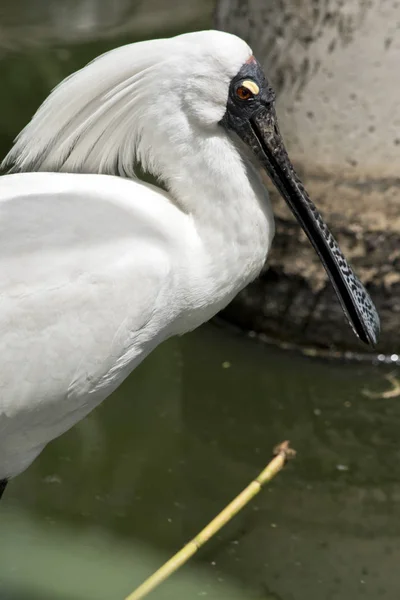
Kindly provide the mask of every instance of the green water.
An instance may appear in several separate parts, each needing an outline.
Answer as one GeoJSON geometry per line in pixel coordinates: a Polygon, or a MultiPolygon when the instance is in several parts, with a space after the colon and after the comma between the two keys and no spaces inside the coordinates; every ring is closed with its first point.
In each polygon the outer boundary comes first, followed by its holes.
{"type": "MultiPolygon", "coordinates": [[[[399,462],[400,397],[371,398],[364,391],[386,391],[392,386],[384,377],[389,371],[365,365],[325,362],[267,347],[209,324],[190,335],[169,341],[148,358],[116,394],[76,427],[48,446],[31,468],[9,484],[0,507],[0,600],[120,600],[194,535],[268,463],[273,445],[288,437],[298,452],[298,458],[199,554],[150,597],[155,599],[310,600],[397,599],[400,591],[400,469],[399,462]]],[[[2,155],[54,84],[101,52],[125,41],[208,26],[213,2],[188,4],[182,1],[170,20],[158,14],[156,0],[147,3],[124,0],[111,5],[99,0],[76,2],[18,0],[1,2],[0,79],[2,83],[0,122],[0,149],[2,155]],[[99,24],[77,31],[71,19],[71,6],[87,15],[99,6],[99,24]],[[148,16],[149,5],[156,11],[148,16]]]]}
{"type": "Polygon", "coordinates": [[[72,430],[48,446],[32,467],[10,484],[2,502],[0,520],[0,563],[1,599],[90,599],[121,598],[190,538],[236,495],[267,464],[274,444],[288,437],[298,452],[298,458],[185,568],[154,594],[153,598],[258,598],[290,600],[373,598],[395,598],[400,587],[400,575],[397,568],[400,552],[399,398],[381,399],[365,397],[363,390],[381,391],[390,388],[382,372],[365,365],[328,363],[262,346],[252,341],[210,325],[182,338],[171,340],[149,357],[117,393],[72,430]]]}

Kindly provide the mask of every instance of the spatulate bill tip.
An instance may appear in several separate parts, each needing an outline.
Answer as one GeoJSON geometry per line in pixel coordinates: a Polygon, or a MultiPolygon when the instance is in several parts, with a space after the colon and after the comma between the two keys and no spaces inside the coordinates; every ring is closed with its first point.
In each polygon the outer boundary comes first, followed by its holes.
{"type": "Polygon", "coordinates": [[[362,306],[363,310],[357,311],[357,320],[352,320],[348,314],[350,324],[354,332],[360,340],[373,349],[378,344],[380,332],[380,319],[377,311],[369,295],[361,283],[367,302],[367,303],[362,306]]]}

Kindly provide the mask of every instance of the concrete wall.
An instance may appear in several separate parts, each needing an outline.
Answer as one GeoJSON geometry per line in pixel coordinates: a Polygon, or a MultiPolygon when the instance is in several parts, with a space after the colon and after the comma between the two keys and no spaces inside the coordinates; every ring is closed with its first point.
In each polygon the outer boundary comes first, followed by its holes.
{"type": "MultiPolygon", "coordinates": [[[[216,26],[242,36],[250,43],[278,92],[278,110],[282,129],[289,151],[312,197],[324,215],[362,279],[368,284],[380,310],[384,326],[383,349],[396,349],[400,318],[398,298],[400,291],[400,1],[390,0],[219,0],[216,15],[216,26]]],[[[279,200],[275,206],[278,222],[278,235],[270,263],[277,277],[300,278],[314,295],[324,289],[325,277],[312,251],[291,225],[291,216],[279,200]]],[[[307,313],[312,328],[315,319],[325,318],[335,301],[329,292],[324,293],[319,316],[307,313]]],[[[332,321],[332,327],[343,331],[338,337],[338,342],[348,346],[351,342],[338,315],[332,321]]],[[[322,343],[316,326],[309,336],[298,334],[299,341],[322,343]]],[[[261,292],[273,295],[275,287],[267,286],[261,292]]],[[[268,332],[268,308],[266,306],[264,328],[268,332]]],[[[288,294],[294,294],[288,283],[288,294]]]]}

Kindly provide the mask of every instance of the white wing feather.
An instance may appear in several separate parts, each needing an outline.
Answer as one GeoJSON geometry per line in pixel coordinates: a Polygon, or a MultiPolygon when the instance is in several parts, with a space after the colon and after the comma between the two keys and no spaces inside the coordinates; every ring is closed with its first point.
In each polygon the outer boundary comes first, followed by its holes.
{"type": "Polygon", "coordinates": [[[140,183],[108,176],[34,173],[0,177],[0,479],[26,467],[40,451],[47,442],[70,427],[113,391],[142,358],[165,336],[179,309],[177,300],[172,296],[171,265],[183,257],[181,245],[186,238],[187,219],[158,192],[140,183]]]}

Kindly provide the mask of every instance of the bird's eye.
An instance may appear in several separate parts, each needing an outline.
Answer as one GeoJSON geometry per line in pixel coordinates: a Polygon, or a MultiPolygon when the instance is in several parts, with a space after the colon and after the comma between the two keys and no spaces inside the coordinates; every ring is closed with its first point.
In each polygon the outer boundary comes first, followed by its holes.
{"type": "Polygon", "coordinates": [[[258,86],[255,82],[250,80],[246,80],[241,85],[236,88],[236,94],[239,99],[244,100],[248,100],[258,94],[260,90],[258,86]]]}
{"type": "Polygon", "coordinates": [[[253,95],[251,91],[245,87],[243,86],[239,86],[236,91],[237,96],[242,100],[247,100],[254,96],[253,95]]]}
{"type": "Polygon", "coordinates": [[[241,85],[237,88],[236,93],[237,97],[241,99],[242,100],[248,100],[248,99],[253,97],[253,94],[248,89],[243,86],[245,85],[241,85]]]}

